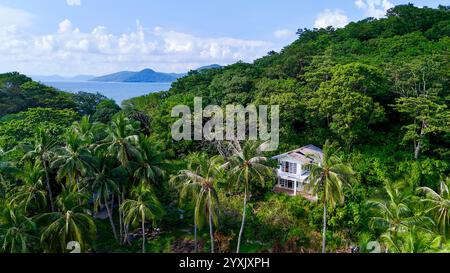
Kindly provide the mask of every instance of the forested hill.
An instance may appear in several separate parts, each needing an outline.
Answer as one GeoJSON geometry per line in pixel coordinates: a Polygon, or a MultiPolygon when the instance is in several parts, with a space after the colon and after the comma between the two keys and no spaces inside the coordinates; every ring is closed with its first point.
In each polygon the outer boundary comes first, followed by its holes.
{"type": "Polygon", "coordinates": [[[93,94],[84,92],[80,92],[75,94],[64,92],[37,82],[26,76],[15,72],[10,73],[0,74],[0,149],[9,149],[22,142],[30,139],[34,134],[36,128],[43,127],[51,131],[56,134],[60,134],[75,121],[84,115],[90,115],[93,121],[104,122],[109,122],[112,116],[116,114],[122,109],[113,101],[100,94],[93,94]]]}
{"type": "Polygon", "coordinates": [[[0,246],[0,252],[66,252],[69,241],[79,242],[83,252],[175,252],[186,251],[213,252],[228,253],[235,249],[240,253],[307,252],[348,252],[360,245],[359,252],[371,252],[368,242],[379,242],[383,252],[450,252],[449,199],[450,175],[450,7],[424,8],[405,5],[392,8],[384,19],[367,19],[339,29],[298,30],[299,38],[280,52],[272,52],[251,64],[241,62],[225,67],[193,71],[173,83],[170,90],[124,101],[122,108],[98,94],[68,94],[35,82],[19,73],[0,74],[0,246]],[[319,202],[272,192],[276,182],[272,169],[278,164],[267,159],[272,155],[259,153],[258,142],[246,141],[227,152],[225,143],[202,141],[173,141],[170,128],[178,118],[171,118],[172,107],[182,104],[193,107],[194,97],[203,96],[203,104],[280,105],[280,148],[273,153],[279,154],[310,144],[324,148],[323,163],[305,166],[312,173],[308,180],[319,202]],[[102,207],[106,208],[107,219],[90,217],[102,207]]]}
{"type": "Polygon", "coordinates": [[[202,96],[205,103],[216,103],[222,105],[233,103],[277,104],[281,106],[282,146],[280,150],[287,150],[306,143],[323,144],[326,138],[339,141],[343,147],[350,148],[360,144],[390,145],[411,151],[417,149],[418,153],[431,152],[440,156],[447,154],[450,146],[448,105],[450,98],[450,8],[442,6],[436,9],[415,7],[411,5],[402,5],[389,10],[385,19],[370,18],[352,23],[341,29],[302,29],[298,31],[299,38],[280,52],[272,52],[251,64],[239,63],[220,69],[192,72],[187,76],[175,82],[168,93],[154,94],[124,102],[128,108],[141,110],[152,117],[152,126],[160,137],[165,137],[175,151],[192,149],[192,147],[178,147],[187,144],[171,143],[168,131],[170,127],[170,107],[177,104],[192,104],[193,96],[202,96]]]}

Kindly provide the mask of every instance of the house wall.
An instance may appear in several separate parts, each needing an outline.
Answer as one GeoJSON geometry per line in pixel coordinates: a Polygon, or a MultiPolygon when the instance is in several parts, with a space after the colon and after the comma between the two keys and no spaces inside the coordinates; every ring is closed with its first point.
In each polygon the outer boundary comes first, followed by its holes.
{"type": "Polygon", "coordinates": [[[278,160],[280,164],[278,169],[277,170],[278,177],[301,180],[303,178],[302,174],[304,173],[304,165],[299,161],[287,156],[279,159],[278,160]],[[283,169],[282,162],[287,162],[297,164],[297,172],[295,173],[284,172],[283,169]]]}
{"type": "Polygon", "coordinates": [[[293,181],[294,185],[292,189],[291,187],[290,189],[294,191],[294,194],[298,193],[296,192],[304,191],[304,186],[307,182],[308,175],[304,174],[305,166],[301,161],[292,158],[292,157],[287,156],[285,157],[279,158],[278,160],[280,164],[279,168],[277,170],[277,187],[287,189],[289,189],[285,187],[282,187],[280,184],[281,179],[290,180],[288,181],[293,181]],[[297,172],[295,173],[283,172],[283,167],[282,162],[287,162],[297,164],[297,172]]]}

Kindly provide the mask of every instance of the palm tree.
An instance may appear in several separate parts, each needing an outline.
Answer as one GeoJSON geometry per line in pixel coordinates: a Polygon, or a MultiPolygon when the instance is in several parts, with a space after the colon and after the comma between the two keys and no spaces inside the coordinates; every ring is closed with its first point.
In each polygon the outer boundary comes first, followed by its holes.
{"type": "Polygon", "coordinates": [[[219,201],[214,185],[216,183],[221,171],[220,167],[222,162],[221,157],[214,157],[208,160],[207,155],[195,153],[190,156],[188,170],[180,170],[179,174],[171,178],[170,183],[175,186],[181,188],[180,195],[182,201],[188,197],[192,197],[195,203],[194,214],[194,236],[195,250],[197,253],[197,227],[202,225],[202,216],[205,215],[209,222],[211,246],[211,252],[214,253],[214,243],[213,226],[218,224],[218,209],[217,209],[219,201]]]}
{"type": "Polygon", "coordinates": [[[50,182],[50,177],[48,167],[48,162],[52,161],[53,153],[54,149],[56,145],[56,141],[49,131],[42,128],[37,128],[35,132],[33,140],[33,144],[29,150],[25,155],[23,159],[26,160],[36,160],[40,161],[44,169],[46,180],[46,184],[52,212],[55,211],[52,190],[50,182]]]}
{"type": "Polygon", "coordinates": [[[20,179],[23,184],[15,188],[9,200],[10,204],[14,204],[24,209],[25,213],[30,209],[38,209],[46,206],[47,198],[47,193],[44,189],[45,187],[43,181],[44,171],[38,160],[36,163],[26,162],[24,166],[22,171],[19,176],[20,179]]]}
{"type": "Polygon", "coordinates": [[[0,204],[0,234],[3,234],[0,237],[0,244],[2,252],[15,253],[28,253],[30,250],[29,246],[37,238],[33,235],[36,231],[36,226],[34,222],[19,211],[19,209],[11,206],[7,205],[2,208],[0,204]]]}
{"type": "Polygon", "coordinates": [[[164,211],[161,205],[153,193],[148,185],[142,183],[131,192],[134,199],[125,200],[120,209],[124,212],[124,220],[127,225],[140,223],[142,231],[142,253],[145,253],[145,225],[146,221],[152,221],[153,226],[162,216],[164,211]]]}
{"type": "MultiPolygon", "coordinates": [[[[141,154],[136,146],[138,143],[139,138],[137,134],[137,128],[122,112],[112,118],[111,124],[107,127],[107,137],[97,145],[94,151],[101,150],[106,150],[111,157],[116,158],[122,167],[124,169],[130,172],[130,176],[134,177],[130,164],[133,159],[137,159],[141,158],[141,154]]],[[[126,195],[126,186],[128,181],[120,181],[118,197],[119,207],[124,200],[126,195]]],[[[124,217],[121,210],[119,210],[119,214],[120,230],[124,232],[124,244],[127,240],[127,234],[128,232],[124,224],[124,217]]],[[[138,174],[135,175],[139,177],[138,174]]]]}
{"type": "Polygon", "coordinates": [[[266,186],[266,181],[272,181],[272,179],[268,179],[273,175],[274,169],[269,165],[269,161],[266,157],[262,156],[262,148],[267,144],[265,143],[261,144],[257,142],[248,141],[242,150],[238,142],[233,148],[234,154],[229,159],[227,163],[223,167],[229,168],[230,182],[235,185],[239,189],[244,189],[244,201],[242,219],[237,246],[237,253],[240,252],[241,241],[244,229],[246,214],[247,204],[250,193],[251,187],[257,183],[262,186],[266,186]]]}
{"type": "Polygon", "coordinates": [[[92,144],[97,142],[104,138],[106,134],[106,125],[96,122],[92,122],[90,116],[83,116],[81,120],[79,121],[75,121],[72,125],[71,130],[78,134],[79,137],[89,144],[92,144]]]}
{"type": "Polygon", "coordinates": [[[411,228],[404,232],[399,233],[394,236],[383,235],[382,238],[383,241],[391,253],[435,253],[438,249],[440,238],[435,236],[429,232],[425,232],[413,225],[411,228]]]}
{"type": "MultiPolygon", "coordinates": [[[[372,199],[367,202],[368,209],[373,212],[369,223],[372,228],[380,228],[387,231],[385,235],[383,235],[384,241],[388,242],[393,240],[397,237],[398,233],[405,233],[412,227],[416,227],[425,231],[429,231],[428,226],[433,224],[432,220],[428,217],[424,216],[421,211],[417,212],[413,210],[413,203],[412,187],[405,182],[401,181],[394,183],[386,181],[384,188],[385,194],[388,198],[378,199],[372,199]]],[[[389,246],[393,244],[387,244],[387,248],[386,251],[389,251],[389,246]]]]}
{"type": "Polygon", "coordinates": [[[52,163],[52,168],[57,168],[57,180],[60,181],[66,178],[66,186],[70,184],[79,191],[82,191],[81,178],[86,177],[92,168],[93,162],[93,158],[90,151],[86,146],[89,144],[82,138],[78,134],[75,130],[69,130],[66,134],[66,145],[63,147],[56,150],[56,155],[55,159],[52,163]]]}
{"type": "Polygon", "coordinates": [[[440,183],[439,191],[436,192],[430,188],[426,187],[419,188],[419,191],[426,193],[426,199],[422,200],[430,205],[426,212],[431,212],[433,215],[440,235],[443,237],[444,241],[447,241],[449,233],[450,223],[450,190],[449,192],[450,185],[450,176],[444,182],[444,178],[440,183]]]}
{"type": "Polygon", "coordinates": [[[92,216],[85,213],[86,196],[76,191],[68,190],[63,185],[63,190],[57,201],[60,211],[56,212],[42,214],[36,217],[36,222],[41,223],[44,227],[41,233],[41,243],[49,252],[65,252],[69,242],[74,241],[79,243],[82,249],[86,249],[89,244],[95,240],[96,232],[96,227],[92,216]],[[80,205],[79,201],[83,199],[83,203],[80,205]]]}
{"type": "Polygon", "coordinates": [[[314,161],[305,167],[311,172],[309,178],[310,182],[309,187],[315,195],[322,194],[323,210],[323,226],[322,253],[326,253],[326,240],[327,218],[327,206],[329,205],[333,208],[338,204],[343,205],[345,196],[344,195],[344,187],[349,185],[353,178],[354,173],[350,166],[344,164],[340,158],[336,154],[337,150],[334,149],[328,140],[324,145],[322,158],[318,158],[317,156],[311,155],[311,157],[315,157],[314,161]]]}
{"type": "Polygon", "coordinates": [[[108,134],[105,140],[102,141],[98,148],[106,147],[110,155],[116,157],[123,167],[128,168],[130,160],[140,154],[137,149],[134,145],[138,142],[138,136],[136,133],[136,129],[129,119],[125,117],[124,113],[120,113],[112,119],[111,123],[107,130],[108,134]]]}
{"type": "Polygon", "coordinates": [[[94,170],[93,175],[88,180],[90,183],[91,188],[94,195],[95,210],[98,210],[98,207],[104,205],[107,211],[110,222],[115,239],[118,240],[118,238],[115,226],[113,219],[113,205],[109,206],[109,201],[114,202],[114,195],[118,190],[118,184],[114,177],[114,172],[113,168],[114,160],[113,158],[109,157],[105,154],[97,151],[95,159],[94,170]]]}
{"type": "Polygon", "coordinates": [[[139,138],[138,143],[139,151],[136,155],[136,159],[133,163],[133,177],[137,180],[142,183],[146,183],[150,185],[158,185],[158,183],[163,176],[166,165],[164,161],[160,152],[156,148],[153,142],[148,137],[141,135],[139,138]]]}

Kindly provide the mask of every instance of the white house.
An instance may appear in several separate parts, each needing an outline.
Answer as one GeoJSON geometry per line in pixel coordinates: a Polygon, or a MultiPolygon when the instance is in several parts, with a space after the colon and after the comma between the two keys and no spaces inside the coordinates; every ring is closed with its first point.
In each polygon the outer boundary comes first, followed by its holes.
{"type": "Polygon", "coordinates": [[[273,157],[275,159],[281,164],[277,170],[277,183],[274,190],[278,192],[283,192],[293,196],[298,195],[305,195],[311,197],[308,192],[305,186],[309,183],[309,176],[310,174],[306,167],[306,165],[316,161],[321,161],[323,154],[321,149],[313,145],[309,145],[299,149],[273,157]]]}

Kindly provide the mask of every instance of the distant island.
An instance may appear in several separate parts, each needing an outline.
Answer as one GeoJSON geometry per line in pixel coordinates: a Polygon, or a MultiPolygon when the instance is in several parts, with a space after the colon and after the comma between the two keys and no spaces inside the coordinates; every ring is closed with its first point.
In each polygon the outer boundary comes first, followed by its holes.
{"type": "Polygon", "coordinates": [[[145,69],[138,72],[124,71],[111,74],[90,79],[90,81],[105,82],[152,82],[165,83],[172,82],[186,75],[184,72],[179,74],[175,73],[167,73],[157,72],[151,69],[145,69]]]}
{"type": "MultiPolygon", "coordinates": [[[[119,72],[103,76],[97,77],[90,79],[90,81],[105,82],[149,82],[168,83],[176,81],[178,79],[187,75],[187,73],[169,73],[157,72],[151,69],[145,69],[139,72],[125,71],[119,72]]],[[[217,64],[211,64],[213,65],[203,66],[195,70],[199,71],[222,68],[223,67],[217,64]]]]}
{"type": "MultiPolygon", "coordinates": [[[[161,83],[170,83],[175,81],[178,79],[187,75],[187,73],[170,73],[158,72],[151,69],[146,69],[137,72],[129,71],[123,71],[115,73],[102,76],[84,75],[80,75],[72,77],[65,77],[57,75],[45,76],[31,76],[32,80],[43,82],[81,82],[85,81],[102,82],[121,82],[136,83],[140,82],[161,83]]],[[[203,66],[195,70],[198,71],[202,71],[210,69],[219,69],[223,66],[216,64],[210,64],[212,65],[203,66]]]]}

